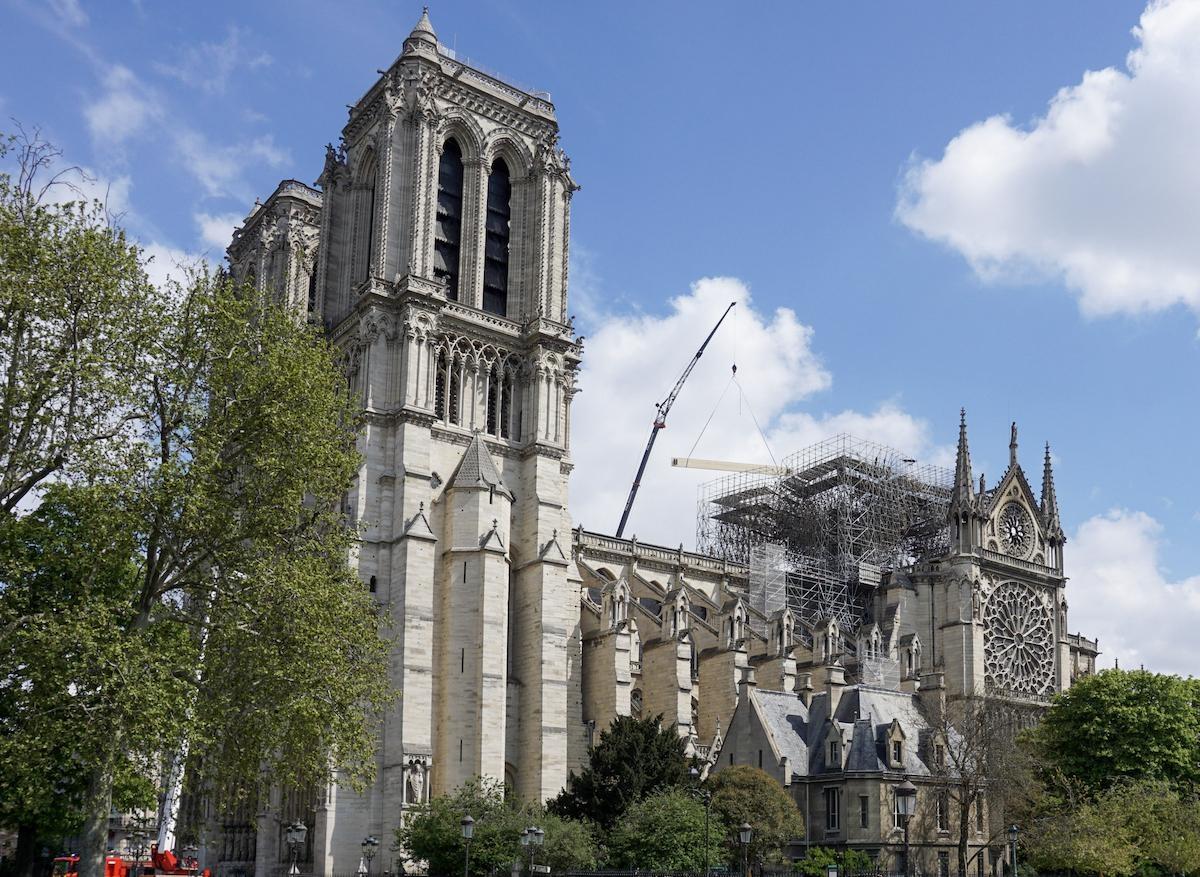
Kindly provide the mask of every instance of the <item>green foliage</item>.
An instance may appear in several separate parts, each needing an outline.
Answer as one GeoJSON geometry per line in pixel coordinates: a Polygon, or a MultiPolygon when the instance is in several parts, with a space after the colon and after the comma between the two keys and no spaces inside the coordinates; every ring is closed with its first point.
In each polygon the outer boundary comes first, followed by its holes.
{"type": "Polygon", "coordinates": [[[810,848],[805,857],[794,864],[795,871],[808,877],[825,877],[829,865],[837,865],[841,871],[868,871],[874,869],[875,864],[871,857],[862,851],[851,849],[837,851],[824,847],[816,846],[810,848]]]}
{"type": "Polygon", "coordinates": [[[1024,834],[1024,845],[1030,860],[1040,871],[1069,871],[1122,877],[1134,874],[1200,874],[1200,802],[1177,791],[1163,781],[1120,782],[1091,797],[1068,803],[1057,802],[1054,808],[1034,821],[1024,834]]]}
{"type": "Polygon", "coordinates": [[[158,776],[163,753],[177,752],[186,734],[194,777],[222,805],[253,795],[264,770],[283,786],[323,783],[336,768],[343,783],[362,784],[372,773],[376,718],[388,698],[383,616],[346,564],[357,537],[340,507],[360,463],[355,447],[358,410],[332,348],[320,334],[262,294],[199,268],[183,284],[155,290],[147,281],[136,252],[98,209],[42,203],[34,178],[54,151],[26,143],[18,179],[0,176],[0,661],[0,679],[19,681],[0,690],[0,817],[13,813],[56,832],[80,821],[89,838],[84,871],[100,862],[110,803],[146,793],[138,777],[158,776]]]}
{"type": "Polygon", "coordinates": [[[1067,779],[1079,782],[1089,791],[1098,791],[1123,780],[1163,780],[1177,787],[1200,783],[1200,710],[1197,682],[1144,671],[1107,670],[1081,680],[1055,699],[1038,729],[1036,738],[1040,751],[1052,769],[1060,771],[1067,779]]]}
{"type": "Polygon", "coordinates": [[[686,785],[689,781],[685,742],[673,731],[661,727],[661,716],[641,719],[621,715],[601,734],[599,742],[590,750],[588,767],[580,774],[571,773],[565,789],[550,805],[553,812],[571,818],[592,820],[607,831],[635,803],[658,791],[686,785]]]}
{"type": "MultiPolygon", "coordinates": [[[[699,800],[679,789],[670,789],[650,796],[632,805],[614,826],[607,839],[608,866],[633,869],[701,871],[705,864],[705,808],[699,800]]],[[[709,845],[707,859],[710,866],[721,862],[725,856],[723,827],[714,819],[709,828],[709,845]]]]}
{"type": "Polygon", "coordinates": [[[433,798],[429,803],[416,807],[396,835],[397,846],[407,851],[414,861],[427,863],[430,874],[454,874],[462,872],[466,847],[461,832],[461,821],[468,813],[475,821],[473,839],[470,846],[470,873],[479,875],[509,871],[514,861],[527,861],[528,850],[520,844],[521,832],[535,825],[545,831],[544,844],[534,851],[538,864],[549,864],[554,871],[594,868],[596,860],[594,840],[587,825],[548,813],[543,806],[505,796],[503,785],[491,779],[466,783],[450,795],[433,798]]]}
{"type": "Polygon", "coordinates": [[[723,768],[707,781],[712,794],[712,809],[723,825],[727,837],[735,839],[737,828],[744,823],[749,823],[753,830],[749,854],[752,861],[776,862],[781,860],[789,842],[804,835],[804,825],[800,810],[790,796],[776,780],[762,770],[746,765],[723,768]]]}
{"type": "Polygon", "coordinates": [[[105,463],[106,452],[130,437],[130,421],[144,387],[145,363],[163,305],[162,296],[149,284],[139,262],[139,252],[119,228],[109,225],[102,205],[78,198],[71,182],[79,175],[48,175],[60,154],[51,145],[23,136],[0,140],[0,158],[15,161],[16,173],[0,173],[0,512],[9,513],[47,478],[72,468],[76,473],[105,463]]]}

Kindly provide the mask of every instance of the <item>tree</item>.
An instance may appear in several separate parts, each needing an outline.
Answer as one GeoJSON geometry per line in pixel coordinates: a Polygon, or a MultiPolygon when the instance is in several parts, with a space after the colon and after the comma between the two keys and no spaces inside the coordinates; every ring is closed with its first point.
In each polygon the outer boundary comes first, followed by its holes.
{"type": "Polygon", "coordinates": [[[706,861],[711,864],[720,862],[724,849],[724,833],[721,825],[709,826],[707,857],[705,851],[705,810],[703,804],[682,790],[672,788],[652,795],[632,805],[616,823],[607,839],[608,865],[612,867],[636,869],[701,871],[706,861]]]}
{"type": "Polygon", "coordinates": [[[372,772],[376,718],[389,695],[380,613],[347,564],[357,533],[341,507],[359,465],[355,444],[358,411],[333,348],[314,330],[250,288],[198,268],[184,284],[157,291],[147,283],[137,251],[95,211],[42,205],[33,178],[46,161],[36,148],[17,183],[0,177],[0,359],[5,386],[0,392],[0,510],[5,528],[22,519],[21,500],[34,496],[51,474],[60,485],[87,490],[62,506],[102,524],[107,556],[100,579],[84,546],[58,536],[70,521],[50,521],[38,537],[61,574],[47,592],[37,568],[10,557],[0,597],[0,677],[39,679],[37,697],[4,702],[5,760],[48,767],[22,781],[26,792],[39,783],[74,801],[75,789],[55,785],[63,758],[82,782],[82,874],[91,877],[102,869],[109,809],[129,770],[152,776],[162,757],[188,744],[198,785],[220,804],[254,795],[264,770],[282,786],[326,782],[332,766],[343,783],[362,784],[372,772]],[[38,754],[43,707],[73,718],[51,735],[60,748],[38,754]],[[64,614],[74,644],[69,650],[54,642],[64,632],[64,614]]]}
{"type": "Polygon", "coordinates": [[[780,861],[788,844],[804,834],[803,817],[795,802],[776,780],[762,770],[746,765],[724,768],[707,780],[712,796],[712,808],[722,824],[726,837],[736,839],[737,828],[745,822],[751,825],[753,833],[748,855],[751,861],[780,861]]]}
{"type": "MultiPolygon", "coordinates": [[[[119,615],[131,576],[136,549],[130,534],[111,515],[100,490],[53,484],[37,508],[21,518],[0,518],[0,625],[25,617],[0,644],[0,677],[7,683],[0,688],[0,824],[18,826],[17,871],[27,873],[38,839],[73,833],[82,819],[87,765],[103,754],[104,742],[90,728],[112,724],[112,704],[97,680],[106,678],[105,668],[127,661],[120,652],[119,615]]],[[[156,741],[143,737],[115,764],[115,798],[121,807],[153,805],[154,790],[145,779],[145,765],[132,755],[132,749],[153,748],[156,741]]],[[[177,683],[167,676],[136,688],[168,690],[177,683]]],[[[153,673],[160,664],[130,667],[132,673],[153,673]]],[[[148,725],[136,725],[130,733],[142,735],[148,725]]],[[[154,648],[167,650],[172,644],[159,640],[154,648]]]]}
{"type": "MultiPolygon", "coordinates": [[[[932,789],[948,809],[946,820],[954,823],[957,851],[957,873],[966,875],[972,858],[969,843],[981,808],[991,808],[993,815],[1008,814],[1025,806],[1036,787],[1033,775],[1033,762],[1017,738],[1027,717],[1018,707],[983,698],[965,698],[952,701],[935,701],[928,716],[931,732],[927,753],[932,789]]],[[[990,823],[998,835],[1003,834],[1008,820],[993,818],[990,823]]],[[[988,838],[989,845],[998,838],[988,838]]],[[[981,847],[975,855],[983,855],[981,847]]]]}
{"type": "Polygon", "coordinates": [[[545,832],[543,845],[536,851],[539,864],[548,864],[554,871],[595,867],[595,846],[589,827],[583,822],[565,819],[549,813],[542,806],[505,795],[504,786],[497,781],[484,779],[469,782],[450,795],[436,797],[426,804],[415,807],[396,835],[396,845],[414,860],[427,863],[430,875],[461,874],[466,850],[461,831],[461,820],[468,814],[475,820],[470,852],[470,872],[479,875],[509,871],[514,861],[522,861],[528,852],[520,843],[520,835],[527,827],[537,826],[545,832]]]}
{"type": "Polygon", "coordinates": [[[873,871],[876,865],[869,855],[859,850],[847,849],[837,852],[826,847],[814,846],[809,849],[804,858],[795,864],[794,871],[807,877],[825,877],[831,864],[838,866],[839,870],[852,873],[858,871],[873,871]]]}
{"type": "Polygon", "coordinates": [[[139,262],[139,252],[120,229],[108,224],[104,205],[83,199],[77,186],[83,175],[74,167],[51,173],[61,153],[34,133],[23,132],[0,142],[0,159],[15,152],[16,176],[0,172],[0,512],[11,514],[42,482],[71,468],[77,472],[104,461],[105,451],[128,438],[142,390],[146,349],[150,348],[163,304],[161,295],[147,280],[139,262]]]}
{"type": "Polygon", "coordinates": [[[1191,787],[1200,781],[1200,715],[1196,682],[1140,670],[1128,671],[1112,669],[1081,679],[1055,699],[1039,727],[1035,738],[1048,765],[1096,792],[1124,779],[1163,780],[1176,787],[1191,787]]]}
{"type": "Polygon", "coordinates": [[[685,741],[673,731],[662,728],[661,716],[642,719],[619,715],[608,729],[601,733],[599,742],[589,750],[589,766],[580,774],[570,773],[565,790],[551,803],[551,811],[571,818],[592,820],[607,831],[635,803],[658,791],[686,785],[689,781],[685,741]]]}

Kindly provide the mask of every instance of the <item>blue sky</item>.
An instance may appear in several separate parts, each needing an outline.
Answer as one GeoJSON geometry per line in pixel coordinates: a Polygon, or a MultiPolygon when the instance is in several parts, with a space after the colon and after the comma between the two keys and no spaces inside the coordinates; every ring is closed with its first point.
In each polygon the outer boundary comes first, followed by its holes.
{"type": "MultiPolygon", "coordinates": [[[[959,406],[968,408],[974,464],[995,479],[1007,463],[1008,423],[1019,421],[1024,466],[1040,482],[1042,442],[1051,440],[1065,527],[1074,626],[1102,636],[1108,655],[1186,673],[1200,668],[1195,647],[1173,654],[1164,632],[1200,622],[1200,471],[1191,461],[1200,414],[1196,402],[1200,265],[1196,262],[1200,85],[1200,30],[1195,1],[1035,3],[493,3],[437,3],[429,10],[441,42],[520,85],[551,91],[579,191],[573,204],[573,298],[588,345],[588,364],[576,406],[574,510],[588,528],[612,530],[656,401],[731,295],[744,305],[680,399],[634,529],[651,542],[689,540],[696,483],[667,468],[668,457],[690,449],[736,357],[745,397],[727,396],[695,453],[706,457],[762,452],[749,411],[758,415],[777,455],[833,429],[847,428],[942,463],[955,436],[959,406]]],[[[129,227],[162,262],[220,248],[234,222],[283,177],[313,181],[353,102],[396,56],[421,7],[399,2],[175,3],[0,0],[0,116],[40,125],[71,159],[108,183],[129,227]]]]}

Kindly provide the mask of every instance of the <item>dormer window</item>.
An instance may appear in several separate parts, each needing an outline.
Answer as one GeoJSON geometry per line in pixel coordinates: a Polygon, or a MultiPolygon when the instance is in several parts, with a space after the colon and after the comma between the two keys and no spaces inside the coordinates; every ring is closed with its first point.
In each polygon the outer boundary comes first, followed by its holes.
{"type": "Polygon", "coordinates": [[[903,741],[896,739],[892,741],[892,758],[893,766],[901,766],[903,763],[903,741]]]}
{"type": "Polygon", "coordinates": [[[934,747],[934,757],[935,765],[939,768],[945,768],[945,747],[940,743],[936,743],[934,747]]]}
{"type": "Polygon", "coordinates": [[[841,760],[841,746],[839,741],[832,739],[829,743],[829,757],[828,766],[834,768],[840,769],[842,765],[841,760]]]}

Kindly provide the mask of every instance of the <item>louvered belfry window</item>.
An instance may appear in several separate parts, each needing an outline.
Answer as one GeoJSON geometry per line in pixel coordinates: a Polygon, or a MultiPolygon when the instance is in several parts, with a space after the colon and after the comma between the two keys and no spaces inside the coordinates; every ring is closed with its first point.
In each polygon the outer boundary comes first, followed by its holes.
{"type": "Polygon", "coordinates": [[[483,310],[502,316],[507,316],[508,282],[511,205],[511,185],[508,167],[502,158],[498,158],[492,166],[488,181],[483,301],[483,310]]]}
{"type": "Polygon", "coordinates": [[[463,181],[463,166],[461,150],[456,141],[451,139],[444,144],[439,167],[437,213],[435,241],[434,276],[447,284],[447,297],[458,301],[463,181]]]}

